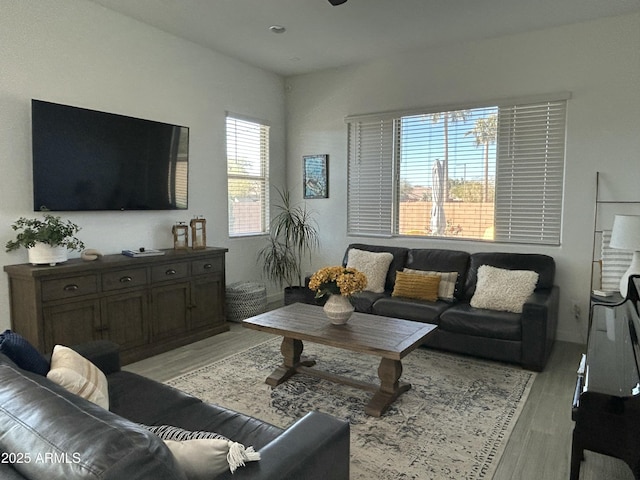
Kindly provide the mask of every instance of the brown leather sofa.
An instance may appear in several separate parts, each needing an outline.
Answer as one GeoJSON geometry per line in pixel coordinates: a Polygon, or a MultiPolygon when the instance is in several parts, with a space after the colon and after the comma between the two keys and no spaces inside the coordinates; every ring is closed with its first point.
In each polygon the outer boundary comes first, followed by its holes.
{"type": "MultiPolygon", "coordinates": [[[[558,312],[559,287],[554,285],[555,261],[551,256],[536,254],[500,253],[485,252],[472,254],[462,251],[438,249],[412,249],[401,247],[355,243],[348,246],[343,259],[343,265],[347,264],[348,252],[353,248],[374,252],[388,252],[394,255],[386,277],[384,293],[375,293],[366,291],[355,295],[353,301],[356,311],[429,323],[437,324],[438,328],[425,342],[425,346],[496,360],[520,364],[525,368],[537,371],[544,369],[555,340],[558,312]],[[534,292],[524,305],[522,314],[471,307],[470,302],[476,287],[478,268],[483,265],[514,270],[532,270],[540,275],[534,292]],[[453,301],[439,301],[433,302],[392,296],[397,272],[405,268],[428,271],[458,272],[453,301]]],[[[307,296],[308,303],[315,302],[312,291],[307,296]]]]}
{"type": "Polygon", "coordinates": [[[311,412],[285,430],[240,413],[210,404],[165,385],[121,369],[116,344],[102,341],[73,348],[97,365],[106,374],[109,385],[110,411],[106,410],[66,391],[42,376],[20,369],[6,355],[0,354],[0,476],[4,480],[24,479],[46,479],[157,480],[186,479],[185,475],[162,440],[137,424],[154,425],[170,424],[189,430],[212,431],[260,451],[261,459],[238,469],[233,475],[229,472],[215,478],[252,479],[349,479],[349,423],[324,414],[311,412]]]}

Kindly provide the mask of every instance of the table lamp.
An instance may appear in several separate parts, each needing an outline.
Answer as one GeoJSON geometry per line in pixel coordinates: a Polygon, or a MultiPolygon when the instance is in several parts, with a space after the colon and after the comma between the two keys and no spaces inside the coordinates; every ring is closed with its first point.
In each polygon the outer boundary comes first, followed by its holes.
{"type": "Polygon", "coordinates": [[[612,248],[633,251],[633,255],[631,264],[620,280],[620,293],[626,299],[627,293],[629,276],[635,274],[640,274],[640,216],[632,215],[615,215],[609,246],[612,248]]]}

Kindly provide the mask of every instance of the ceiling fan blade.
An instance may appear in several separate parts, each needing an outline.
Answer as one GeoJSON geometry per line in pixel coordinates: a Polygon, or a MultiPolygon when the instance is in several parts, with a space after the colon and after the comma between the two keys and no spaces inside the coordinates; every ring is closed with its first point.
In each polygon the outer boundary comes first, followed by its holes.
{"type": "Polygon", "coordinates": [[[340,5],[346,2],[348,0],[329,0],[330,4],[334,6],[340,5]]]}

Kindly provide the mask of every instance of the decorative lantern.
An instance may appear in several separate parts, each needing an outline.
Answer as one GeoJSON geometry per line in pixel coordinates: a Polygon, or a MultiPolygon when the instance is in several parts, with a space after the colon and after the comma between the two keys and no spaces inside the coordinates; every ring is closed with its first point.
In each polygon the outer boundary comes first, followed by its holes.
{"type": "Polygon", "coordinates": [[[192,247],[194,250],[206,248],[206,220],[203,218],[196,217],[190,221],[192,240],[192,247]]]}
{"type": "Polygon", "coordinates": [[[188,230],[188,226],[183,222],[178,222],[178,224],[174,225],[172,229],[174,244],[174,249],[179,250],[188,249],[188,238],[189,237],[188,230]]]}

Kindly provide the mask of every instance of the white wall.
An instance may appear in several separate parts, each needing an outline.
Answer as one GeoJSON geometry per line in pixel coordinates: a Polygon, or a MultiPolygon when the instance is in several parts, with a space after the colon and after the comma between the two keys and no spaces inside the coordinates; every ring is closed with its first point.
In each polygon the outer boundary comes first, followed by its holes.
{"type": "MultiPolygon", "coordinates": [[[[260,237],[229,241],[227,234],[226,155],[224,144],[224,123],[226,110],[268,121],[271,125],[272,180],[283,185],[285,176],[284,90],[282,78],[164,33],[92,3],[81,0],[31,1],[0,0],[0,242],[2,247],[13,236],[9,225],[20,216],[32,216],[31,145],[30,100],[34,98],[190,126],[190,186],[188,211],[61,213],[83,227],[79,235],[88,247],[115,254],[124,248],[168,248],[172,246],[171,226],[178,220],[188,221],[195,215],[203,215],[207,220],[208,245],[228,247],[227,281],[259,279],[254,251],[265,242],[260,237]]],[[[3,272],[0,276],[0,329],[9,328],[9,302],[7,277],[3,272]]],[[[27,259],[25,250],[8,254],[0,248],[0,265],[24,263],[27,259]]]]}
{"type": "Polygon", "coordinates": [[[288,182],[300,192],[302,155],[330,154],[330,199],[309,200],[307,205],[318,213],[322,246],[312,268],[340,262],[347,243],[356,241],[417,247],[452,248],[470,251],[504,251],[545,253],[555,257],[557,264],[556,283],[562,288],[558,339],[579,342],[585,341],[590,284],[596,171],[603,172],[604,195],[611,199],[640,200],[640,19],[640,15],[634,14],[559,28],[436,49],[410,52],[365,64],[287,78],[288,182]],[[348,115],[424,106],[453,105],[468,102],[550,93],[569,90],[573,96],[568,108],[566,171],[562,244],[558,247],[517,246],[461,241],[348,238],[346,234],[346,128],[343,118],[348,115]],[[583,312],[579,321],[573,318],[572,308],[575,301],[583,312]]]}

